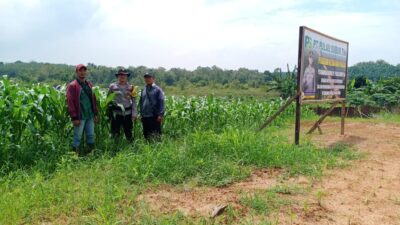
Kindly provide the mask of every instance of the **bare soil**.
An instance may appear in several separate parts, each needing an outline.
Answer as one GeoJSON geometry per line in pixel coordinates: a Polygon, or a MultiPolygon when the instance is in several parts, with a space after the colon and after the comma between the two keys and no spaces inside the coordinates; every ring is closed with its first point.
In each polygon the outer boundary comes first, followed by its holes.
{"type": "MultiPolygon", "coordinates": [[[[230,205],[246,217],[249,210],[240,204],[239,197],[246,193],[250,193],[260,190],[265,190],[283,182],[289,185],[293,184],[311,187],[311,191],[306,194],[290,196],[297,203],[282,209],[272,217],[280,224],[335,224],[358,225],[400,225],[400,126],[386,123],[371,123],[363,122],[346,122],[346,135],[340,135],[340,122],[327,122],[322,124],[323,135],[319,135],[317,131],[311,136],[312,140],[324,147],[340,143],[344,143],[352,146],[359,151],[367,155],[360,160],[353,161],[351,166],[341,169],[329,170],[323,178],[316,181],[309,178],[301,177],[284,181],[280,179],[281,170],[265,170],[255,171],[248,180],[221,188],[175,187],[163,187],[149,190],[140,196],[139,200],[147,202],[152,211],[159,213],[168,213],[179,211],[188,216],[199,217],[209,217],[216,206],[225,205],[230,205]]],[[[311,124],[306,124],[302,127],[308,128],[311,124]]]]}
{"type": "MultiPolygon", "coordinates": [[[[356,162],[352,167],[340,170],[335,170],[329,171],[329,175],[325,177],[318,183],[314,187],[313,193],[321,190],[327,194],[322,200],[322,208],[321,212],[317,212],[310,216],[301,215],[296,224],[320,224],[385,225],[383,224],[392,225],[400,224],[400,126],[391,124],[381,123],[350,122],[346,124],[346,135],[342,136],[338,134],[340,125],[337,123],[327,123],[322,126],[324,133],[323,135],[314,135],[313,139],[320,144],[326,146],[338,143],[345,143],[353,145],[358,150],[367,154],[365,158],[356,162]]],[[[315,198],[315,194],[310,195],[315,198]]]]}

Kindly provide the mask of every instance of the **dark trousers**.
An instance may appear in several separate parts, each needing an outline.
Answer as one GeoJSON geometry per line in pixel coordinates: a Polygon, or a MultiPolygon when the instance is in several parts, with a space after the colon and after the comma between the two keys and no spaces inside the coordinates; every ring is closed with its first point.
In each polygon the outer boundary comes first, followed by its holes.
{"type": "Polygon", "coordinates": [[[161,135],[161,123],[157,122],[157,117],[144,117],[142,118],[143,130],[143,134],[145,138],[145,139],[150,140],[154,138],[159,139],[160,139],[161,135]]]}
{"type": "Polygon", "coordinates": [[[120,132],[122,126],[123,129],[125,134],[125,136],[128,141],[132,141],[133,140],[132,133],[133,124],[131,115],[121,116],[123,115],[116,115],[116,116],[111,118],[111,133],[114,138],[116,138],[120,136],[120,132]]]}

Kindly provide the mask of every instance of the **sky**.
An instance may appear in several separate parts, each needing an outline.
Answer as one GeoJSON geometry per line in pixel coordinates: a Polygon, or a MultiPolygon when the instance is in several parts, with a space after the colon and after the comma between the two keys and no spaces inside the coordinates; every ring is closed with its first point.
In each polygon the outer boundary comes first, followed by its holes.
{"type": "Polygon", "coordinates": [[[194,69],[198,66],[217,66],[224,69],[237,69],[242,67],[261,70],[273,70],[278,67],[286,68],[287,63],[291,68],[297,63],[299,27],[304,25],[324,33],[349,42],[349,65],[364,61],[373,61],[382,59],[392,64],[400,64],[400,0],[367,1],[363,0],[230,0],[71,0],[0,0],[0,62],[28,61],[74,64],[83,63],[111,66],[139,66],[194,69]]]}

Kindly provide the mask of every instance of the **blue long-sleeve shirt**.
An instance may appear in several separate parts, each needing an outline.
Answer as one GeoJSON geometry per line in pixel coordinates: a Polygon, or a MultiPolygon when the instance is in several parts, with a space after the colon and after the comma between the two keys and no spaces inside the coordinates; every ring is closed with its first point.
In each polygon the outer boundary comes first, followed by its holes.
{"type": "Polygon", "coordinates": [[[148,117],[163,116],[164,114],[164,98],[165,100],[164,94],[161,88],[153,83],[154,84],[150,86],[146,85],[142,90],[140,99],[139,104],[140,115],[143,117],[148,117]]]}

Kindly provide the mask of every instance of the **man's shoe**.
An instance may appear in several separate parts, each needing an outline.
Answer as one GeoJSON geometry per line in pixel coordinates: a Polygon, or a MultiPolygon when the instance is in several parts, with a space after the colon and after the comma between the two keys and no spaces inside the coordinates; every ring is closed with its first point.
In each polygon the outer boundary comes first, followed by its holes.
{"type": "Polygon", "coordinates": [[[87,144],[88,152],[88,154],[92,152],[95,148],[95,145],[93,144],[87,144]]]}

